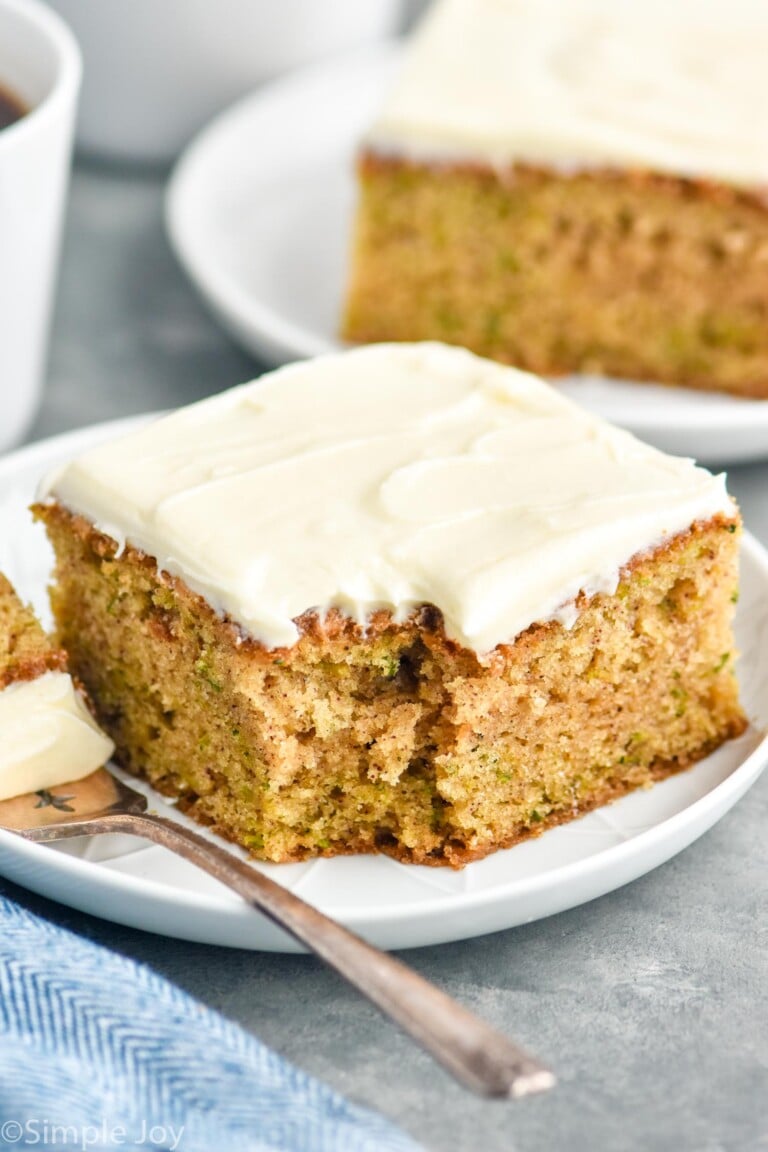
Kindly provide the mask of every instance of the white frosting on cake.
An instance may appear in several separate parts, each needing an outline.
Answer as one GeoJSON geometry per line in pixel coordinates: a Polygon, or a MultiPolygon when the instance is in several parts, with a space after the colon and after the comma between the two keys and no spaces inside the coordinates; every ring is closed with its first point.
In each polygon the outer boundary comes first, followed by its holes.
{"type": "Polygon", "coordinates": [[[83,778],[104,764],[112,754],[113,744],[95,723],[68,674],[51,670],[35,680],[11,683],[0,694],[0,801],[22,794],[51,788],[83,778]]]}
{"type": "Polygon", "coordinates": [[[768,3],[758,0],[440,0],[414,38],[397,81],[368,139],[369,146],[421,158],[475,159],[500,166],[516,160],[566,167],[599,166],[638,167],[684,176],[705,177],[757,188],[768,186],[768,3]]]}
{"type": "Polygon", "coordinates": [[[270,648],[293,645],[298,634],[293,620],[307,610],[338,607],[362,622],[378,606],[393,609],[401,619],[418,604],[434,604],[444,613],[447,634],[482,654],[513,638],[533,622],[574,616],[567,604],[580,592],[615,588],[619,570],[629,559],[713,514],[734,512],[723,481],[687,461],[666,456],[585,412],[537,378],[440,344],[372,346],[291,366],[187,408],[84,454],[47,481],[43,490],[117,540],[139,547],[270,648]]]}

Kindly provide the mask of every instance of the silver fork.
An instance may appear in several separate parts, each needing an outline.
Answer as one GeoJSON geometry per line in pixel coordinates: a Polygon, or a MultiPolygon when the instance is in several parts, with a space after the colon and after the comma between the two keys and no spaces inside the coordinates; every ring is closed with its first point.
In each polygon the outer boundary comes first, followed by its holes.
{"type": "Polygon", "coordinates": [[[516,1098],[549,1089],[555,1082],[551,1072],[516,1045],[391,955],[380,951],[223,848],[169,818],[147,811],[147,798],[119,780],[104,768],[86,778],[47,792],[32,793],[0,803],[0,826],[34,842],[45,843],[81,835],[123,833],[146,838],[190,861],[230,888],[330,966],[412,1037],[464,1086],[484,1097],[516,1098]]]}

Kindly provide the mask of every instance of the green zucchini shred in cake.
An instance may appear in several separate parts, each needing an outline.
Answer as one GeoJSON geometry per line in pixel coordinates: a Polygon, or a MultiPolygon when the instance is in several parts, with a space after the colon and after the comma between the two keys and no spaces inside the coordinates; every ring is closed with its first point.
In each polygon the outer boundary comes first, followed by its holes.
{"type": "Polygon", "coordinates": [[[549,376],[585,372],[768,398],[768,150],[762,113],[768,97],[768,8],[762,0],[704,4],[690,0],[440,0],[430,11],[359,151],[359,200],[343,332],[352,342],[437,339],[549,376]]]}
{"type": "Polygon", "coordinates": [[[80,456],[47,481],[37,507],[57,554],[53,606],[60,635],[124,766],[179,800],[186,811],[263,859],[281,861],[356,852],[385,852],[407,861],[460,866],[688,766],[742,730],[732,634],[740,520],[721,478],[657,451],[584,412],[536,378],[440,344],[375,346],[288,367],[159,420],[80,456]]]}

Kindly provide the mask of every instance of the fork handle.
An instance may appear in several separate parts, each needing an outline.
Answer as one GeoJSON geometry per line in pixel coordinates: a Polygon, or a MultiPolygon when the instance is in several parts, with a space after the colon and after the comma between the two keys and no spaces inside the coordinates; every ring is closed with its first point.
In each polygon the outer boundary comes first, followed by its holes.
{"type": "MultiPolygon", "coordinates": [[[[87,821],[87,828],[78,829],[78,821],[67,827],[68,835],[99,832],[122,832],[145,837],[192,862],[235,892],[335,970],[415,1040],[464,1086],[485,1097],[518,1097],[548,1089],[555,1082],[551,1072],[500,1033],[388,953],[380,951],[257,870],[209,840],[167,818],[149,813],[113,814],[87,821]]],[[[57,827],[57,839],[65,829],[57,827]]]]}

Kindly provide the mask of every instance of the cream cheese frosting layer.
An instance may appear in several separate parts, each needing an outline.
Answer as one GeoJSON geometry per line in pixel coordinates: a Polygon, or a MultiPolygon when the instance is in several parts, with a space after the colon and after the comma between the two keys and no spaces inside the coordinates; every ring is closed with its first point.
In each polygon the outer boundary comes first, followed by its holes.
{"type": "Polygon", "coordinates": [[[269,648],[291,646],[299,636],[293,620],[307,610],[338,607],[362,622],[373,609],[387,607],[403,619],[417,604],[434,604],[443,612],[447,635],[483,654],[512,639],[533,622],[574,617],[567,604],[579,593],[615,588],[619,570],[631,557],[717,513],[734,513],[723,479],[688,462],[666,456],[581,410],[539,379],[442,344],[376,345],[291,366],[179,411],[81,456],[48,480],[42,490],[116,540],[140,548],[269,648]]]}
{"type": "Polygon", "coordinates": [[[499,166],[518,161],[568,167],[638,167],[684,176],[709,178],[760,189],[768,187],[768,125],[763,111],[768,103],[768,4],[761,0],[532,0],[441,0],[416,34],[397,81],[368,139],[369,146],[420,158],[473,159],[499,166]]]}
{"type": "Polygon", "coordinates": [[[30,792],[48,789],[83,778],[104,764],[113,753],[113,744],[96,725],[67,673],[51,671],[34,680],[14,682],[0,693],[0,801],[30,792]]]}

